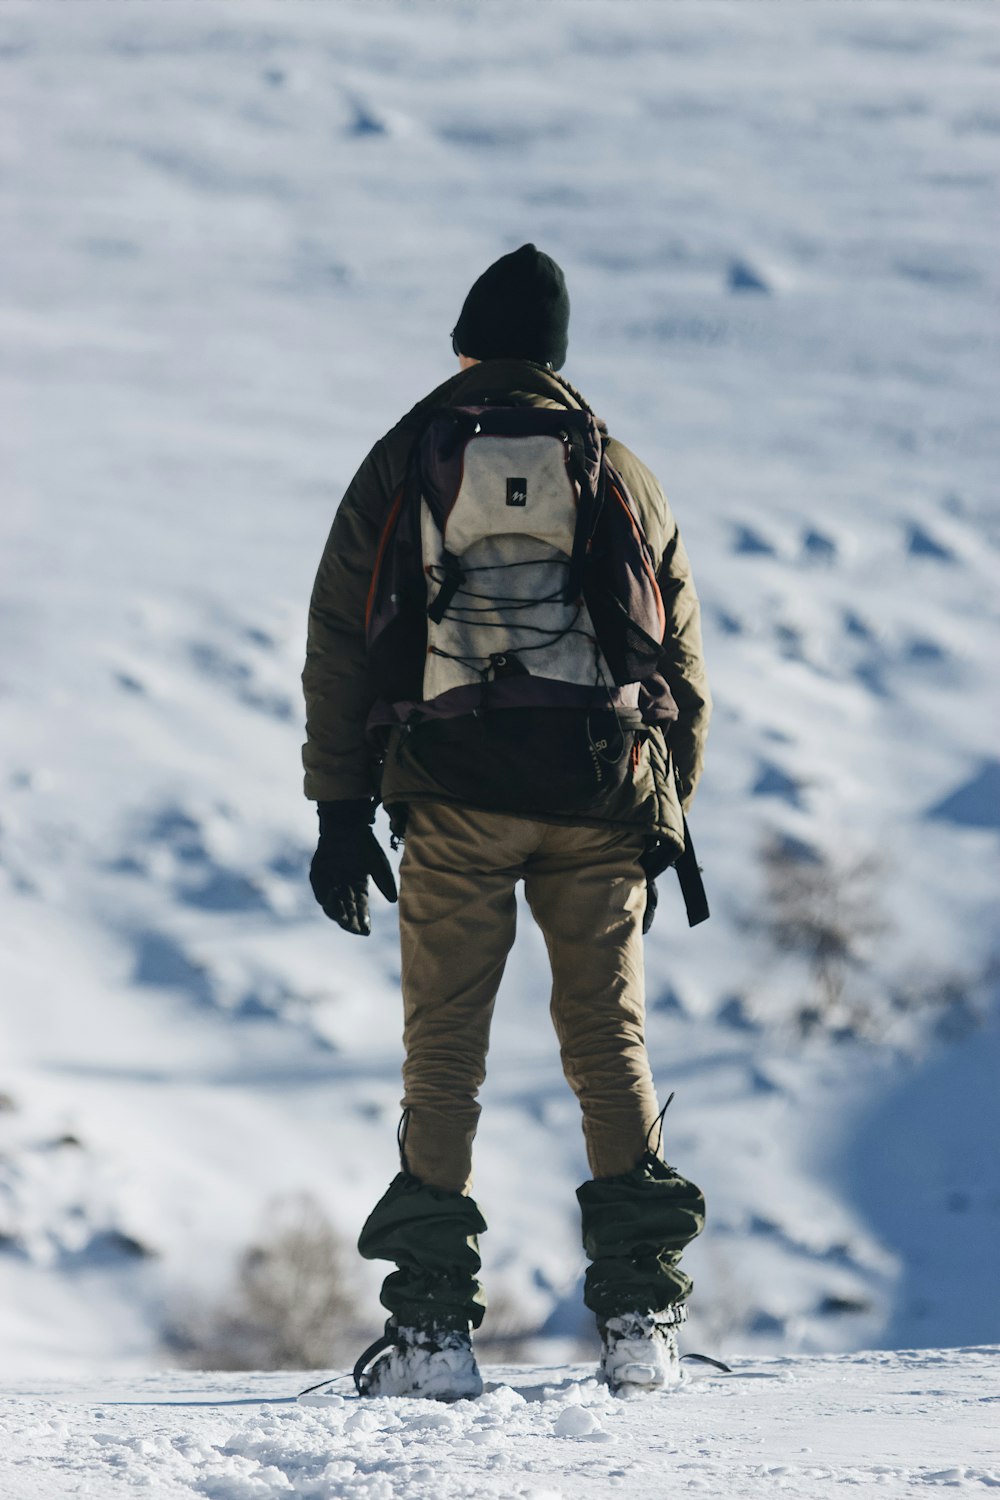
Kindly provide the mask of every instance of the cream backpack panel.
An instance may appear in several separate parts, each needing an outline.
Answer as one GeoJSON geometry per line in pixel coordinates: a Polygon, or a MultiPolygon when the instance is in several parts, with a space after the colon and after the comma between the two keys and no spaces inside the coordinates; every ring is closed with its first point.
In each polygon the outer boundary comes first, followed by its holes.
{"type": "Polygon", "coordinates": [[[588,613],[582,600],[563,601],[577,524],[579,488],[569,473],[566,443],[557,435],[504,436],[481,434],[466,443],[459,491],[440,531],[426,502],[421,505],[421,546],[430,599],[457,565],[463,576],[441,621],[428,621],[428,650],[423,697],[429,701],[450,689],[516,673],[590,687],[612,682],[588,613]]]}

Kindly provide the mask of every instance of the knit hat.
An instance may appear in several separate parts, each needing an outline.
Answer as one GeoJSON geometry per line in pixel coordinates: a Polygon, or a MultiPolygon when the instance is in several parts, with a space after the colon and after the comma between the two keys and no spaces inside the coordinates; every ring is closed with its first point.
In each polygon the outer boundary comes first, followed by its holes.
{"type": "Polygon", "coordinates": [[[529,243],[495,261],[476,281],[469,292],[452,335],[453,351],[471,358],[522,357],[559,369],[565,363],[570,305],[563,272],[554,260],[529,243]]]}

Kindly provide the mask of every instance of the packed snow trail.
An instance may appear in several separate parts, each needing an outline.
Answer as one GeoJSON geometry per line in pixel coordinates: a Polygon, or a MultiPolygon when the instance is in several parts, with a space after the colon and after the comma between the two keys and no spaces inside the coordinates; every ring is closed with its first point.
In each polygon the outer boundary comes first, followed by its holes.
{"type": "Polygon", "coordinates": [[[1000,1487],[995,1411],[1000,1399],[1000,1349],[976,1348],[740,1361],[732,1375],[694,1376],[672,1392],[625,1401],[612,1398],[585,1367],[490,1367],[483,1398],[447,1406],[405,1399],[357,1400],[349,1392],[309,1405],[295,1404],[296,1373],[150,1375],[130,1385],[105,1379],[75,1384],[41,1381],[3,1388],[0,1412],[0,1492],[6,1500],[49,1500],[83,1493],[110,1497],[137,1489],[156,1498],[206,1496],[216,1500],[339,1500],[512,1500],[596,1500],[618,1491],[651,1500],[693,1493],[731,1500],[773,1492],[813,1500],[822,1484],[835,1481],[891,1500],[941,1486],[966,1493],[1000,1487]]]}

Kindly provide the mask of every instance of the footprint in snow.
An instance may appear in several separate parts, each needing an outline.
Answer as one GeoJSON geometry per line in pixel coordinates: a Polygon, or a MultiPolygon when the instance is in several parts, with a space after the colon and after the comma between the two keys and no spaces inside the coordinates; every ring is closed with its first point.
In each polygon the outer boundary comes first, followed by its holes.
{"type": "Polygon", "coordinates": [[[918,522],[910,522],[906,532],[906,549],[909,555],[949,564],[955,562],[955,553],[949,546],[938,539],[918,522]]]}
{"type": "Polygon", "coordinates": [[[196,883],[183,885],[177,890],[178,898],[183,904],[203,910],[220,913],[263,911],[271,909],[265,893],[251,879],[240,873],[210,862],[203,878],[196,883]]]}
{"type": "Polygon", "coordinates": [[[257,680],[256,670],[250,663],[210,642],[194,642],[189,648],[189,656],[200,673],[228,690],[236,700],[245,706],[279,720],[290,721],[296,712],[291,697],[284,692],[261,685],[257,680]]]}
{"type": "Polygon", "coordinates": [[[772,289],[764,275],[745,259],[735,258],[729,262],[727,269],[727,286],[729,291],[738,294],[760,294],[769,295],[772,289]]]}
{"type": "Polygon", "coordinates": [[[741,621],[734,615],[721,608],[715,607],[712,611],[713,618],[718,629],[727,636],[737,636],[742,634],[744,628],[741,621]]]}
{"type": "Polygon", "coordinates": [[[205,968],[191,959],[175,939],[163,933],[148,931],[135,934],[135,956],[131,982],[137,985],[183,990],[196,1004],[211,1005],[215,1002],[215,988],[205,968]]]}
{"type": "Polygon", "coordinates": [[[768,761],[762,761],[759,766],[758,774],[751,788],[751,794],[755,796],[774,796],[796,808],[802,808],[802,784],[775,764],[768,761]]]}
{"type": "Polygon", "coordinates": [[[751,526],[743,524],[736,524],[733,529],[732,549],[735,554],[742,555],[776,556],[776,549],[761,533],[751,526]]]}
{"type": "Polygon", "coordinates": [[[1000,829],[1000,761],[989,760],[984,762],[978,772],[929,809],[926,816],[934,820],[947,822],[957,826],[984,829],[1000,829]]]}
{"type": "Polygon", "coordinates": [[[812,563],[829,564],[835,561],[839,554],[839,548],[837,542],[827,534],[814,529],[808,529],[802,534],[801,545],[803,556],[812,563]]]}
{"type": "Polygon", "coordinates": [[[949,653],[938,643],[929,637],[915,636],[910,639],[905,648],[904,655],[907,661],[916,665],[934,665],[942,663],[948,659],[949,653]]]}

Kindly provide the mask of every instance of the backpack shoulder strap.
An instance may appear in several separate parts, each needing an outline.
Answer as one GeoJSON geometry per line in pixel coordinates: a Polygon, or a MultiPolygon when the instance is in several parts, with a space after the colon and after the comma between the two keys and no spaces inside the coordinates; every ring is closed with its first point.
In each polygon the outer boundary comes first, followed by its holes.
{"type": "Polygon", "coordinates": [[[581,595],[587,556],[599,517],[604,504],[606,486],[605,441],[594,426],[594,431],[599,447],[596,457],[596,473],[593,464],[588,462],[582,439],[579,435],[571,436],[568,444],[571,470],[580,492],[579,508],[572,555],[566,581],[564,598],[566,603],[571,603],[581,595]]]}

